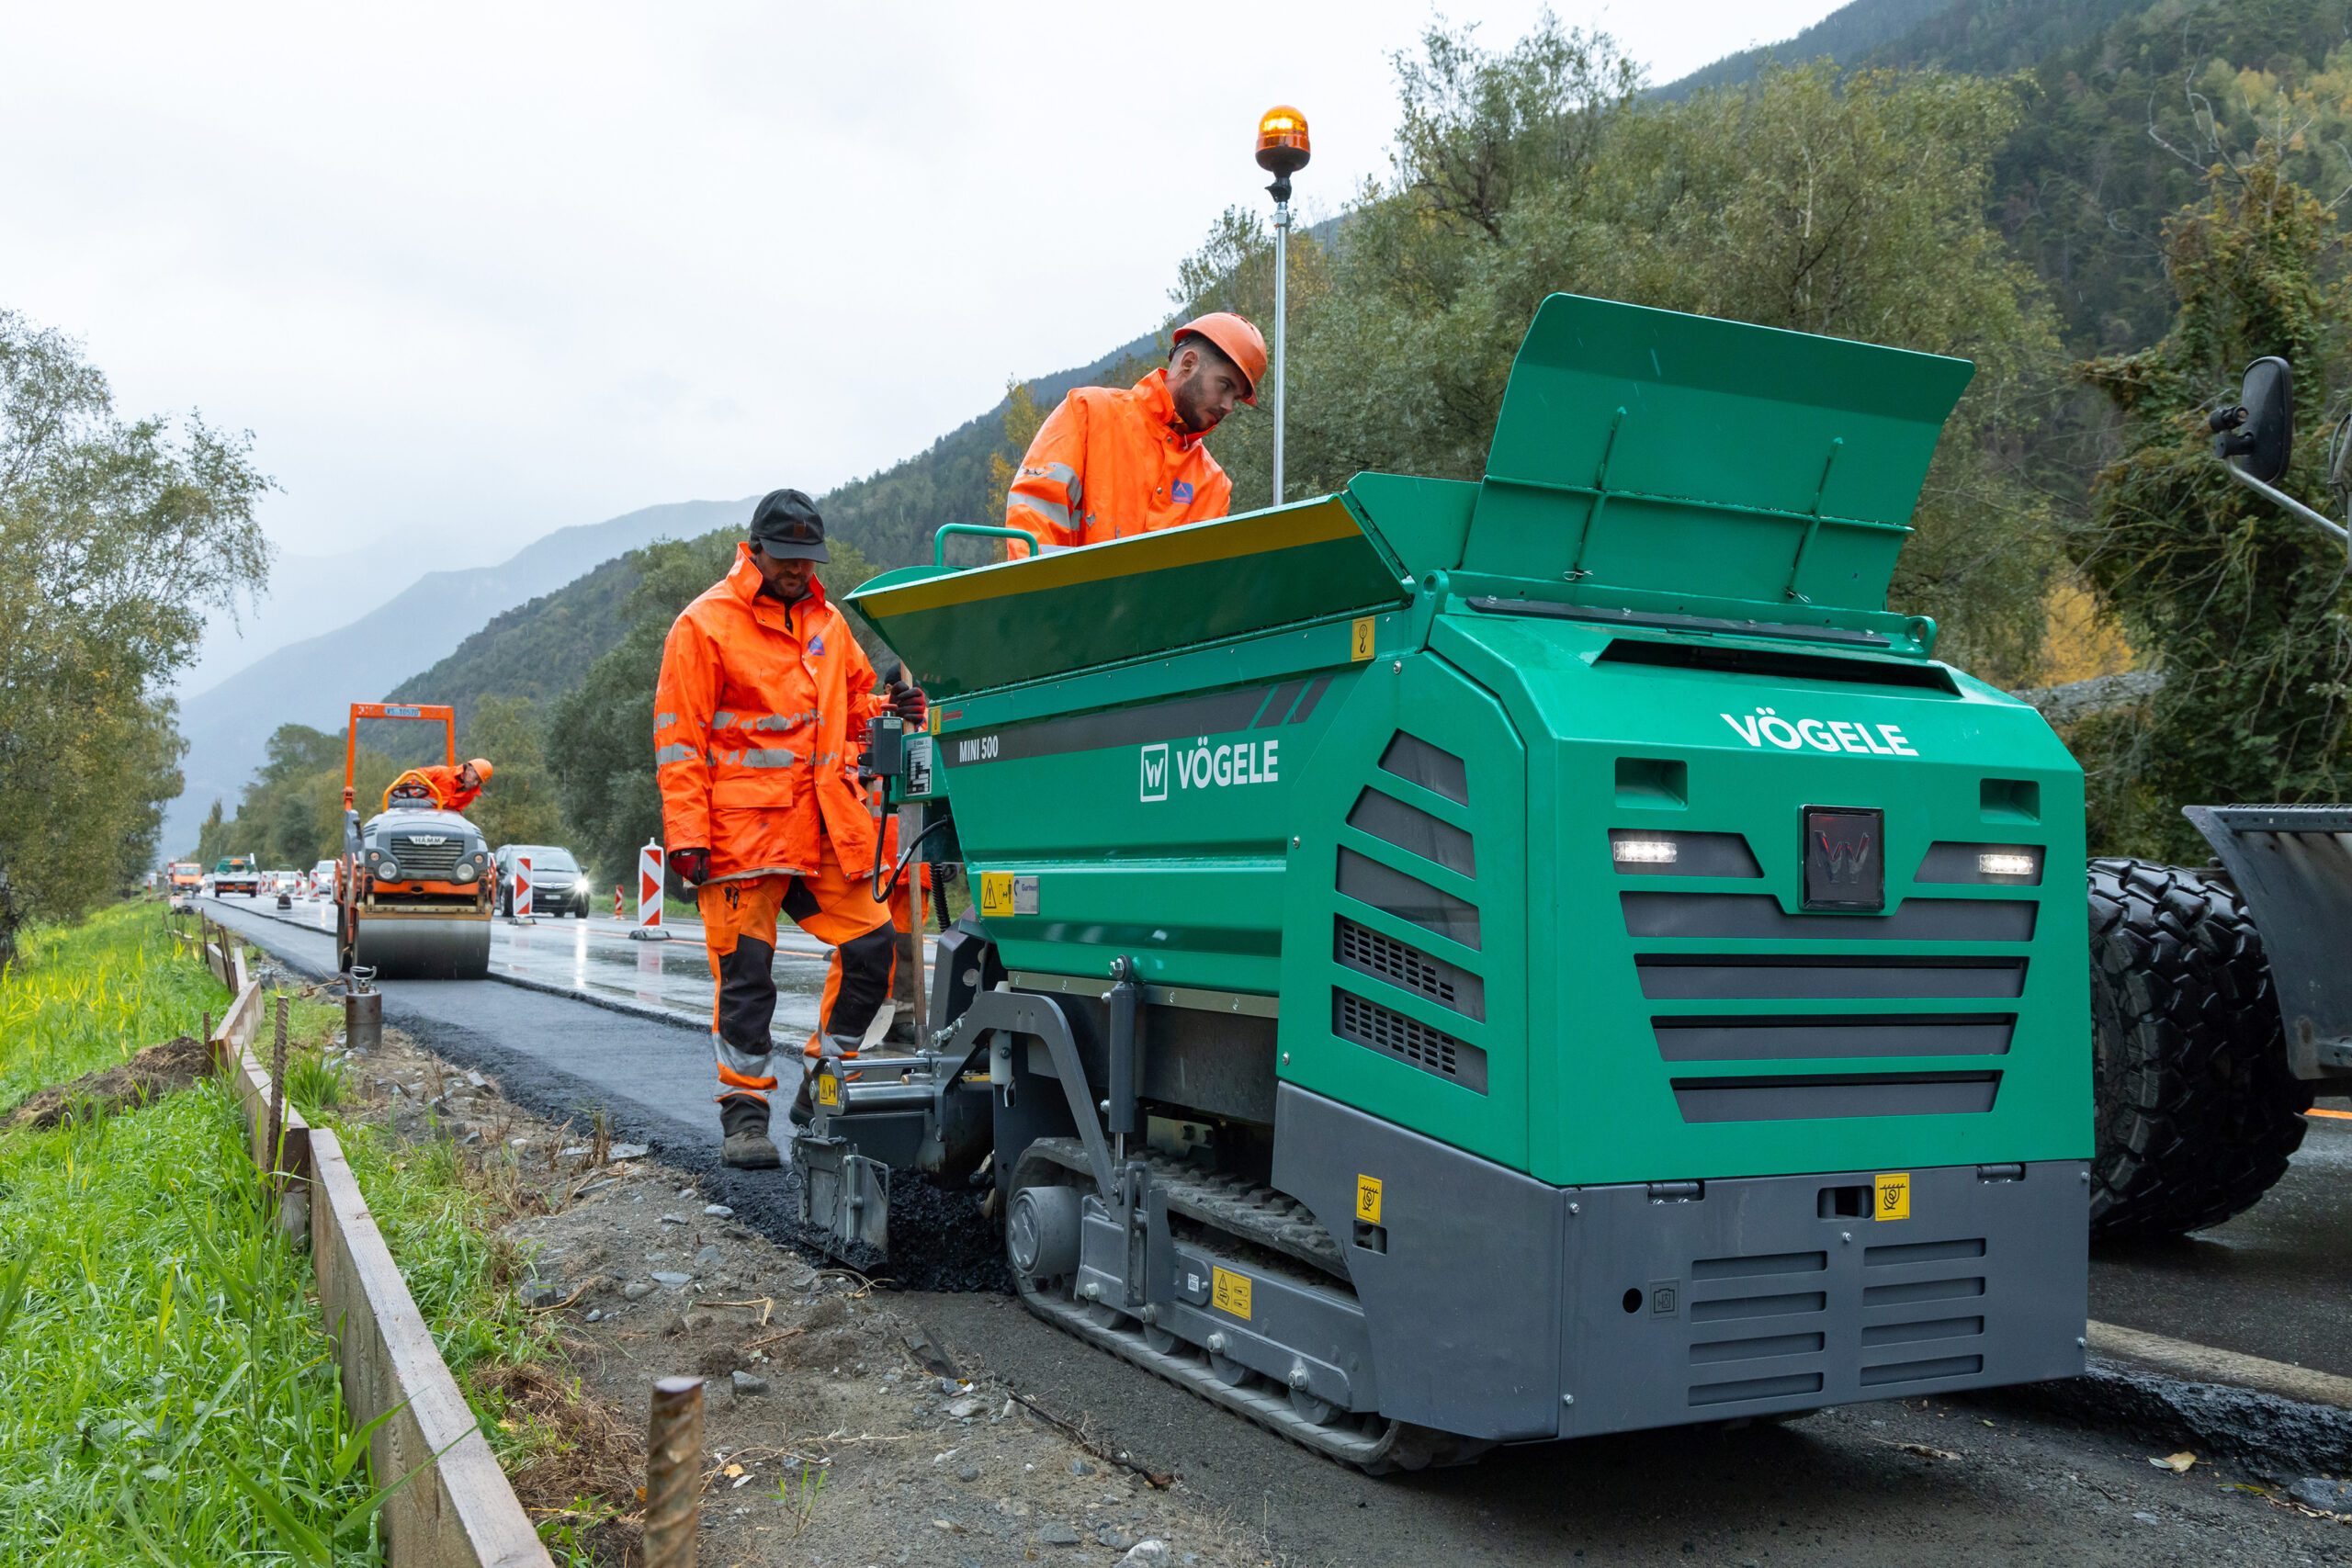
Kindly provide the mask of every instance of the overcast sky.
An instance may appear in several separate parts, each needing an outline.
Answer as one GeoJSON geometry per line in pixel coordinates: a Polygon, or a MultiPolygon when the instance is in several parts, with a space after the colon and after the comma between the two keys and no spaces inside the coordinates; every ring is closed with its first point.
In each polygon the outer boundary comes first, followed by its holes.
{"type": "MultiPolygon", "coordinates": [[[[1298,184],[1310,210],[1328,216],[1363,177],[1384,175],[1395,102],[1390,61],[1435,14],[1416,0],[1027,6],[208,6],[0,1],[0,304],[83,337],[128,414],[188,410],[255,434],[257,459],[283,486],[265,505],[267,531],[293,553],[334,555],[406,525],[442,547],[444,566],[493,561],[548,530],[664,501],[741,495],[787,482],[816,491],[903,458],[996,400],[1005,378],[1082,364],[1160,320],[1177,263],[1227,203],[1268,205],[1248,152],[1258,112],[1291,101],[1309,116],[1317,157],[1298,184]]],[[[1610,28],[1664,82],[1731,51],[1788,36],[1834,9],[1833,0],[1669,0],[1664,4],[1558,6],[1566,22],[1610,28]]],[[[1519,38],[1539,6],[1500,0],[1451,9],[1494,48],[1519,38]]]]}

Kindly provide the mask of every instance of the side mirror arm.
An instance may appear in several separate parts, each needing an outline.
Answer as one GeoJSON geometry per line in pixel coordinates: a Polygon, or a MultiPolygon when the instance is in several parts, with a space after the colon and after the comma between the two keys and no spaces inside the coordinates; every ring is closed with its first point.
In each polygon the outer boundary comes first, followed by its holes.
{"type": "Polygon", "coordinates": [[[2352,534],[2345,527],[2263,481],[2246,473],[2226,459],[2217,457],[2216,460],[2235,481],[2268,500],[2292,514],[2321,528],[2333,537],[2346,544],[2348,553],[2352,553],[2352,534]]]}

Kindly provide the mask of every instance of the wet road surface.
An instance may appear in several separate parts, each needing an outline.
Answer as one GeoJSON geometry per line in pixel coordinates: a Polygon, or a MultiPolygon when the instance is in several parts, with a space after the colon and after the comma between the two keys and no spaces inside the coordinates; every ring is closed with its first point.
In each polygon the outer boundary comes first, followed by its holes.
{"type": "MultiPolygon", "coordinates": [[[[1374,1480],[1312,1455],[1043,1324],[1001,1293],[908,1292],[902,1302],[956,1357],[998,1373],[1052,1410],[1156,1470],[1170,1471],[1277,1561],[1305,1564],[1674,1562],[1877,1564],[2007,1562],[2094,1568],[2113,1564],[2352,1562],[2352,1532],[2225,1488],[2245,1475],[2201,1463],[2184,1476],[2151,1468],[2146,1441],[2041,1415],[2000,1394],[1846,1406],[1779,1426],[1684,1429],[1501,1450],[1465,1469],[1374,1480]]],[[[787,1244],[797,1241],[788,1175],[718,1170],[704,991],[691,992],[700,942],[666,943],[657,1008],[633,1014],[513,986],[470,982],[388,982],[385,1018],[448,1058],[498,1074],[512,1098],[545,1114],[609,1107],[624,1136],[652,1143],[665,1161],[702,1173],[742,1218],[787,1244]]],[[[2109,1321],[2341,1371],[2346,1235],[2341,1200],[2352,1124],[2316,1122],[2288,1177],[2263,1204],[2231,1224],[2177,1247],[2104,1251],[2093,1267],[2093,1312],[2109,1321]]],[[[585,975],[635,955],[616,924],[602,932],[566,922],[496,937],[492,951],[524,976],[585,975]]],[[[322,976],[332,966],[331,932],[297,929],[234,899],[205,908],[294,966],[322,976]]],[[[958,1232],[939,1244],[977,1257],[989,1239],[958,1232]]],[[[797,964],[821,978],[814,953],[778,958],[797,964]]],[[[909,1255],[895,1271],[922,1280],[909,1255]]]]}
{"type": "MultiPolygon", "coordinates": [[[[2098,1320],[2341,1375],[2352,1375],[2352,1119],[2309,1117],[2306,1135],[2285,1177],[2254,1207],[2221,1226],[2177,1241],[2103,1245],[2094,1249],[2089,1313],[2098,1320]]],[[[2352,1101],[2338,1096],[2319,1100],[2321,1109],[2352,1110],[2352,1101]]]]}

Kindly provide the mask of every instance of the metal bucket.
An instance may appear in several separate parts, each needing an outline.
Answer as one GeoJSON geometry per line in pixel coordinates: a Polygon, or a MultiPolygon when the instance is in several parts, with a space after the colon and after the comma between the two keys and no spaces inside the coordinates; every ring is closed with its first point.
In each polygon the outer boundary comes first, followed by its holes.
{"type": "Polygon", "coordinates": [[[382,1033],[382,992],[368,988],[368,971],[347,977],[343,998],[345,1016],[345,1046],[354,1051],[373,1051],[380,1047],[382,1033]]]}

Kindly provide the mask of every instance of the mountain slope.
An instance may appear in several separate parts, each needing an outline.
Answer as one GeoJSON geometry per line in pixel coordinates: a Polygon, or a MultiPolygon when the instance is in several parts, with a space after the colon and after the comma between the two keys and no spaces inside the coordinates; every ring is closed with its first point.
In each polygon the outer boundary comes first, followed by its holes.
{"type": "Polygon", "coordinates": [[[681,502],[648,508],[604,522],[556,530],[498,566],[428,573],[346,626],[286,646],[183,704],[178,725],[188,744],[183,794],[167,808],[162,842],[174,854],[194,841],[201,818],[215,797],[232,803],[260,760],[268,736],[280,723],[303,723],[332,731],[343,727],[349,702],[378,700],[404,678],[442,658],[492,617],[580,577],[583,570],[662,536],[689,537],[748,514],[749,501],[681,502]]]}
{"type": "MultiPolygon", "coordinates": [[[[615,645],[628,627],[621,611],[637,579],[632,563],[616,557],[558,589],[493,617],[442,660],[389,690],[387,701],[455,701],[462,728],[477,697],[488,694],[525,697],[541,705],[579,684],[589,664],[615,645]]],[[[997,521],[1002,501],[989,487],[989,458],[1002,448],[1003,401],[916,455],[876,475],[839,487],[817,501],[831,535],[882,568],[929,558],[933,530],[950,521],[997,521]]],[[[1152,356],[1156,338],[1136,339],[1091,364],[1028,383],[1041,404],[1056,401],[1073,387],[1098,384],[1124,364],[1152,356]]],[[[748,502],[716,520],[712,527],[738,528],[749,518],[748,502]]]]}
{"type": "Polygon", "coordinates": [[[1826,56],[1846,66],[1889,44],[1948,9],[1952,0],[1853,0],[1789,39],[1726,56],[1676,81],[1652,90],[1650,97],[1676,102],[1701,89],[1734,85],[1751,80],[1770,62],[1797,65],[1826,56]]]}
{"type": "MultiPolygon", "coordinates": [[[[994,407],[936,440],[929,449],[874,476],[842,485],[819,500],[820,510],[831,527],[852,540],[877,565],[890,567],[930,560],[935,528],[949,522],[1001,524],[1004,500],[989,487],[989,458],[1002,446],[1005,400],[994,407]]],[[[1051,408],[1075,387],[1102,384],[1125,362],[1147,359],[1158,363],[1158,335],[1148,333],[1117,347],[1091,364],[1026,382],[1041,407],[1051,408]]]]}

